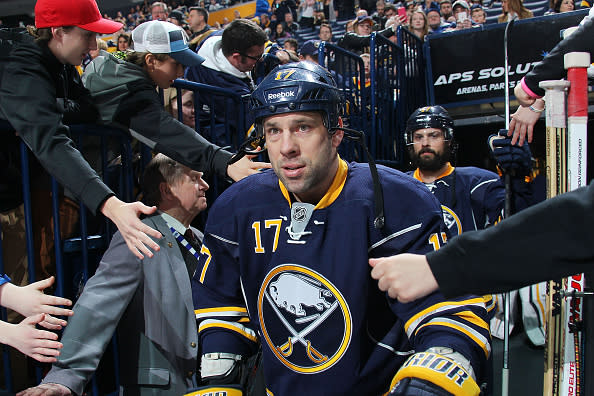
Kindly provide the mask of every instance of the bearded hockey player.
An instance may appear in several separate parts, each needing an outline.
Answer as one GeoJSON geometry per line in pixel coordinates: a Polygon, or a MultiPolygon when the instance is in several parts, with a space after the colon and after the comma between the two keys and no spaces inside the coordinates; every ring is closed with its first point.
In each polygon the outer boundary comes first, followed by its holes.
{"type": "Polygon", "coordinates": [[[405,252],[424,253],[438,249],[446,232],[439,203],[424,185],[394,169],[344,162],[336,151],[346,133],[339,116],[343,100],[329,71],[313,63],[302,62],[279,66],[266,77],[252,94],[251,103],[261,146],[264,142],[273,168],[232,185],[217,199],[208,217],[203,247],[192,286],[199,331],[203,388],[192,394],[226,390],[231,394],[242,394],[247,360],[261,349],[267,395],[378,395],[390,392],[399,395],[478,395],[486,375],[491,346],[484,299],[470,295],[447,301],[439,292],[405,305],[387,296],[370,276],[369,258],[388,256],[405,252]],[[377,203],[384,199],[378,214],[377,203]]]}
{"type": "MultiPolygon", "coordinates": [[[[441,203],[445,223],[452,238],[466,231],[486,228],[503,219],[505,202],[505,188],[503,180],[496,173],[476,167],[453,167],[450,161],[455,145],[454,141],[453,120],[445,109],[440,106],[427,106],[418,109],[408,118],[405,135],[411,161],[417,169],[408,173],[425,184],[441,203]]],[[[514,211],[525,208],[530,205],[532,198],[530,185],[524,181],[531,169],[531,153],[527,143],[522,146],[511,145],[511,138],[491,134],[489,138],[490,147],[499,167],[512,173],[512,183],[514,211]]],[[[545,290],[544,285],[536,285],[510,293],[512,310],[510,333],[513,328],[517,309],[516,302],[519,293],[521,302],[523,322],[527,335],[535,345],[544,345],[544,330],[543,326],[545,290]]],[[[494,316],[490,323],[492,335],[504,339],[503,302],[503,295],[495,295],[493,300],[490,295],[485,297],[487,306],[494,316]],[[495,300],[499,308],[495,309],[495,300]]]]}

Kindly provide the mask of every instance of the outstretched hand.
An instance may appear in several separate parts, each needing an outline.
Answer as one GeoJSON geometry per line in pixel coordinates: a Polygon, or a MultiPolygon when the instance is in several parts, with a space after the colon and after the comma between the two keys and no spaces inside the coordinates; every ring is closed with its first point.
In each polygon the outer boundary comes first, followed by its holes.
{"type": "MultiPolygon", "coordinates": [[[[511,143],[514,144],[518,143],[519,147],[523,145],[525,141],[531,143],[533,139],[533,129],[541,114],[532,110],[528,107],[519,106],[516,112],[512,114],[507,135],[512,137],[511,143]]],[[[544,109],[544,101],[538,100],[534,106],[540,109],[544,109]]]]}
{"type": "Polygon", "coordinates": [[[36,329],[35,325],[40,324],[45,320],[46,314],[39,314],[27,317],[18,324],[12,324],[1,321],[1,326],[2,330],[0,336],[2,343],[10,345],[26,355],[40,362],[55,362],[57,357],[60,353],[59,349],[64,345],[57,341],[58,337],[55,333],[49,331],[36,329]]]}
{"type": "Polygon", "coordinates": [[[161,233],[140,221],[139,216],[142,214],[148,215],[156,212],[156,207],[149,207],[140,202],[126,203],[114,196],[110,196],[105,202],[101,210],[104,215],[114,222],[121,234],[131,252],[140,259],[144,259],[143,253],[149,257],[153,257],[152,251],[158,251],[159,247],[157,243],[150,238],[152,237],[158,239],[162,237],[161,233]]]}
{"type": "Polygon", "coordinates": [[[369,259],[369,265],[374,268],[371,272],[372,278],[378,280],[378,286],[381,291],[387,292],[389,296],[403,303],[407,303],[430,294],[438,289],[438,285],[424,255],[419,255],[407,253],[388,257],[369,259]]]}
{"type": "Polygon", "coordinates": [[[68,396],[72,395],[71,390],[65,386],[60,384],[50,383],[44,383],[17,393],[17,396],[68,396]]]}
{"type": "Polygon", "coordinates": [[[58,307],[60,305],[71,306],[72,302],[68,299],[44,294],[43,290],[52,286],[55,280],[54,276],[22,287],[7,283],[2,286],[0,303],[6,307],[14,310],[25,316],[29,316],[42,313],[46,313],[44,319],[40,324],[48,329],[59,330],[68,323],[64,320],[53,317],[52,315],[61,316],[70,316],[74,313],[70,309],[58,307]]]}
{"type": "Polygon", "coordinates": [[[227,173],[229,177],[235,181],[238,181],[252,174],[258,173],[262,169],[271,168],[271,164],[264,162],[255,162],[251,160],[258,155],[246,155],[236,162],[232,164],[227,167],[227,173]]]}

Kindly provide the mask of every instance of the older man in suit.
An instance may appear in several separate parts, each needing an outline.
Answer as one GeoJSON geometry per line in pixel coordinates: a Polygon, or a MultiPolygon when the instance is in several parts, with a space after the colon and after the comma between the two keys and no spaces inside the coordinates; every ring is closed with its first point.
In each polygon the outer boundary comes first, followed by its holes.
{"type": "Polygon", "coordinates": [[[181,395],[194,384],[197,365],[198,340],[191,293],[190,279],[197,265],[196,255],[203,234],[190,227],[190,223],[207,205],[205,193],[209,186],[202,178],[202,174],[159,154],[147,166],[144,177],[144,191],[146,204],[158,206],[159,212],[144,219],[146,224],[158,230],[164,237],[157,241],[161,249],[151,258],[138,259],[128,248],[119,232],[115,234],[94,276],[88,281],[82,294],[74,308],[74,315],[70,320],[61,340],[64,346],[59,359],[39,386],[23,391],[21,395],[81,395],[97,366],[101,357],[117,326],[120,346],[120,395],[181,395]]]}

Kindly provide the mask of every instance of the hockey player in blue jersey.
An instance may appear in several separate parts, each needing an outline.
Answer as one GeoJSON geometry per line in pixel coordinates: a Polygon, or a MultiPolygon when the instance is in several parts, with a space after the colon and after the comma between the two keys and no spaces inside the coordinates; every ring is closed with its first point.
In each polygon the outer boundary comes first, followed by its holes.
{"type": "MultiPolygon", "coordinates": [[[[406,125],[405,138],[412,164],[417,168],[409,173],[414,178],[424,183],[441,202],[445,223],[453,237],[469,230],[483,229],[502,219],[505,202],[505,185],[496,173],[476,167],[455,167],[451,165],[450,158],[453,150],[454,126],[453,120],[442,106],[426,106],[418,109],[410,115],[406,125]]],[[[523,164],[522,169],[517,169],[513,182],[515,210],[519,210],[529,206],[531,199],[531,188],[524,180],[530,171],[530,152],[527,146],[514,151],[516,165],[523,164]]]]}
{"type": "Polygon", "coordinates": [[[404,305],[388,297],[371,277],[368,258],[388,256],[404,252],[424,253],[438,249],[447,235],[439,203],[424,185],[398,171],[380,166],[344,162],[336,151],[346,133],[339,116],[344,101],[329,71],[308,61],[276,67],[250,96],[260,145],[266,147],[273,169],[231,185],[217,200],[210,211],[198,266],[192,281],[194,303],[199,332],[203,388],[193,391],[197,396],[220,390],[242,395],[247,360],[260,348],[267,395],[378,395],[390,392],[395,395],[478,395],[485,378],[491,346],[484,299],[469,295],[447,301],[439,292],[404,305]]]}
{"type": "MultiPolygon", "coordinates": [[[[453,120],[445,109],[440,106],[425,106],[412,113],[407,122],[405,136],[410,158],[416,169],[408,173],[426,185],[441,203],[445,223],[452,237],[467,231],[483,229],[503,219],[505,203],[505,186],[499,175],[491,171],[475,167],[455,167],[451,165],[450,160],[454,142],[453,120]]],[[[502,168],[513,169],[512,183],[514,211],[522,209],[530,205],[532,199],[531,188],[524,178],[530,173],[531,154],[527,144],[521,147],[510,145],[511,138],[491,134],[489,138],[495,159],[502,168]]],[[[520,296],[524,326],[527,334],[535,345],[542,345],[544,341],[544,308],[545,290],[544,285],[535,285],[518,291],[513,291],[510,295],[512,308],[516,303],[516,299],[520,296]]],[[[484,299],[493,317],[490,323],[492,335],[502,339],[505,333],[503,303],[503,295],[488,296],[484,299]]],[[[514,328],[515,315],[512,315],[509,332],[514,328]]]]}

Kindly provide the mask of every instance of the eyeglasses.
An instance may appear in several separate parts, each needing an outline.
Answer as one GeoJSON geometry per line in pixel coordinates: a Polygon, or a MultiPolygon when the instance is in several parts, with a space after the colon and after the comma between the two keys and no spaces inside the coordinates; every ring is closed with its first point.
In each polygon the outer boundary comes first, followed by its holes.
{"type": "Polygon", "coordinates": [[[239,54],[243,57],[245,57],[249,59],[253,60],[257,62],[264,56],[264,53],[257,57],[252,56],[239,52],[239,54]]]}

